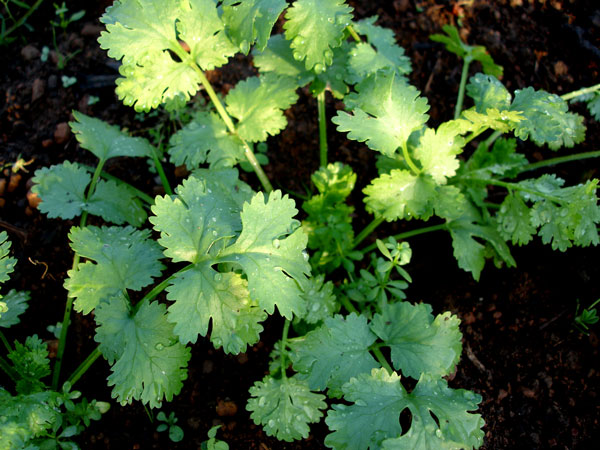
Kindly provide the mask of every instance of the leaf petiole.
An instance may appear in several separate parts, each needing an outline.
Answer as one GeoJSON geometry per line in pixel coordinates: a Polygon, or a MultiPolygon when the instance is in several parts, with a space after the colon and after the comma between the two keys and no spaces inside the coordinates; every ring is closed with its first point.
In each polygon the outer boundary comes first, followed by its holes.
{"type": "Polygon", "coordinates": [[[71,384],[71,386],[75,384],[85,373],[98,358],[102,355],[100,351],[98,345],[88,356],[77,368],[69,377],[66,381],[71,384]]]}
{"type": "Polygon", "coordinates": [[[326,90],[322,90],[317,96],[318,111],[319,121],[319,132],[320,154],[320,167],[327,167],[328,157],[327,130],[326,125],[325,97],[326,90]]]}

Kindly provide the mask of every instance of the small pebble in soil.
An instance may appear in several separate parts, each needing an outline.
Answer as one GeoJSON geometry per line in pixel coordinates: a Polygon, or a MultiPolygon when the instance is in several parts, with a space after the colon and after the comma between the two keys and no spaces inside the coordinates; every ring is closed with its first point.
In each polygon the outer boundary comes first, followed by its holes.
{"type": "Polygon", "coordinates": [[[227,401],[219,400],[216,409],[217,415],[221,417],[227,417],[234,416],[237,412],[237,406],[235,402],[231,401],[227,401]]]}
{"type": "Polygon", "coordinates": [[[45,93],[46,84],[44,80],[40,78],[36,78],[33,82],[32,87],[32,92],[31,101],[32,103],[43,97],[45,93]]]}
{"type": "Polygon", "coordinates": [[[40,50],[36,48],[36,47],[30,44],[22,48],[21,52],[21,56],[27,61],[31,61],[39,58],[41,54],[40,50]]]}
{"type": "Polygon", "coordinates": [[[54,133],[54,139],[55,143],[60,145],[65,143],[69,140],[71,132],[69,126],[67,122],[60,122],[56,127],[54,133]]]}

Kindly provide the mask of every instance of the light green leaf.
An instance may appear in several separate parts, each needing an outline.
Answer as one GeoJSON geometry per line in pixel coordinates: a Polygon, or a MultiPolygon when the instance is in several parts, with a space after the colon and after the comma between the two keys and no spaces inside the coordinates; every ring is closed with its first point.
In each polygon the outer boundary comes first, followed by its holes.
{"type": "Polygon", "coordinates": [[[1,231],[0,234],[0,283],[3,283],[9,279],[9,274],[14,271],[14,267],[17,261],[13,258],[8,256],[11,245],[11,243],[8,239],[8,235],[5,231],[1,231]]]}
{"type": "Polygon", "coordinates": [[[69,292],[69,296],[75,298],[74,306],[76,310],[86,314],[92,311],[101,302],[106,302],[126,289],[137,291],[152,283],[153,279],[160,276],[163,267],[159,260],[161,256],[160,248],[150,237],[150,232],[146,230],[136,230],[131,227],[101,227],[89,226],[84,228],[74,227],[69,234],[72,249],[78,254],[92,261],[80,263],[76,268],[68,271],[69,278],[65,281],[65,287],[69,292]]]}
{"type": "Polygon", "coordinates": [[[305,60],[305,67],[319,73],[323,72],[327,66],[332,64],[333,58],[333,53],[332,49],[341,45],[344,35],[344,29],[350,24],[352,8],[345,4],[345,0],[296,0],[285,15],[286,21],[284,25],[286,39],[291,41],[291,46],[294,52],[294,58],[298,60],[305,60]]]}
{"type": "Polygon", "coordinates": [[[525,119],[518,123],[515,130],[515,135],[524,140],[530,138],[538,145],[548,144],[550,149],[556,150],[562,147],[572,147],[585,139],[585,129],[582,116],[568,112],[568,104],[559,96],[542,91],[535,91],[532,87],[521,90],[517,90],[510,110],[520,112],[525,119]]]}
{"type": "Polygon", "coordinates": [[[13,289],[6,294],[0,297],[7,307],[7,311],[2,313],[0,317],[0,327],[7,328],[20,322],[19,316],[23,314],[28,307],[27,302],[31,299],[28,291],[17,291],[13,289]]]}
{"type": "Polygon", "coordinates": [[[250,301],[246,281],[238,274],[231,272],[222,274],[212,269],[209,264],[196,266],[192,269],[178,274],[167,289],[168,294],[167,298],[176,301],[168,309],[168,321],[175,324],[174,332],[183,343],[196,342],[198,334],[207,336],[209,323],[212,318],[211,341],[216,348],[223,347],[224,352],[235,354],[245,351],[246,347],[257,343],[263,328],[260,324],[266,317],[265,313],[257,307],[256,302],[250,301]]]}
{"type": "Polygon", "coordinates": [[[414,389],[409,395],[400,382],[400,377],[394,373],[390,375],[383,369],[372,369],[370,374],[361,374],[344,385],[344,398],[352,405],[335,404],[326,417],[326,423],[333,432],[326,437],[325,443],[328,447],[337,449],[374,448],[399,449],[436,449],[477,448],[483,443],[483,419],[478,415],[467,412],[476,409],[481,397],[468,391],[449,389],[445,380],[423,375],[414,389]],[[400,415],[407,407],[413,416],[410,427],[404,436],[400,423],[400,415]]]}
{"type": "Polygon", "coordinates": [[[521,197],[522,196],[510,191],[503,201],[496,217],[498,224],[498,230],[504,239],[511,240],[513,244],[523,245],[529,243],[536,232],[536,228],[532,223],[530,210],[521,197]]]}
{"type": "Polygon", "coordinates": [[[266,46],[273,27],[282,11],[288,6],[285,0],[226,0],[222,2],[223,14],[222,18],[226,26],[226,30],[233,43],[239,47],[242,53],[248,54],[250,48],[256,41],[256,46],[257,50],[262,51],[266,46]]]}
{"type": "Polygon", "coordinates": [[[426,122],[428,117],[426,113],[429,108],[426,99],[419,97],[419,91],[392,74],[380,73],[369,77],[357,87],[358,94],[349,96],[348,106],[353,108],[353,115],[341,111],[331,120],[338,126],[337,130],[341,132],[349,132],[348,138],[366,143],[370,148],[391,157],[399,147],[405,146],[411,133],[421,128],[426,122]]]}
{"type": "Polygon", "coordinates": [[[290,45],[290,41],[286,40],[282,34],[276,34],[271,36],[265,49],[260,52],[253,51],[253,64],[259,69],[260,73],[271,73],[283,77],[289,77],[297,81],[297,87],[302,87],[311,81],[315,75],[312,71],[306,69],[303,63],[293,57],[293,51],[290,45]]]}
{"type": "Polygon", "coordinates": [[[251,417],[256,424],[262,425],[267,435],[289,442],[300,439],[307,438],[309,433],[309,424],[318,422],[323,414],[321,410],[327,409],[324,395],[311,392],[306,382],[295,377],[282,379],[276,379],[268,375],[261,381],[257,381],[249,390],[251,396],[245,409],[251,412],[251,417]]]}
{"type": "Polygon", "coordinates": [[[266,140],[269,135],[275,135],[288,124],[283,111],[293,104],[297,98],[295,91],[297,87],[296,82],[290,78],[279,77],[273,74],[267,74],[260,77],[252,77],[238,83],[235,88],[230,91],[226,97],[227,109],[232,116],[237,119],[236,130],[241,138],[250,142],[258,142],[266,140]]]}
{"type": "Polygon", "coordinates": [[[81,147],[88,150],[101,160],[105,161],[111,158],[120,156],[137,157],[151,157],[153,149],[149,142],[143,138],[133,137],[129,136],[121,131],[117,126],[112,126],[101,120],[86,115],[76,111],[72,112],[75,121],[69,123],[69,124],[81,147]]]}
{"type": "Polygon", "coordinates": [[[414,305],[406,302],[399,302],[392,304],[388,304],[381,313],[375,315],[371,323],[371,329],[391,350],[391,357],[395,369],[401,370],[404,375],[417,379],[424,373],[441,377],[451,373],[459,360],[462,349],[461,340],[462,336],[459,330],[459,319],[448,312],[433,317],[431,305],[422,303],[414,305]]]}
{"type": "Polygon", "coordinates": [[[335,294],[333,294],[334,286],[331,281],[324,282],[324,275],[322,274],[308,278],[307,284],[304,288],[302,296],[306,301],[306,313],[300,318],[309,324],[315,324],[324,320],[332,316],[339,308],[339,304],[337,303],[335,294]]]}
{"type": "Polygon", "coordinates": [[[307,236],[302,228],[297,228],[298,222],[293,218],[297,213],[294,201],[279,191],[273,191],[266,197],[261,193],[255,195],[250,202],[245,204],[241,213],[242,230],[236,242],[222,251],[217,261],[232,263],[242,268],[246,274],[251,298],[257,301],[261,308],[272,314],[276,304],[280,313],[290,320],[293,314],[300,313],[305,309],[305,303],[298,285],[303,285],[310,270],[306,253],[307,236]]]}
{"type": "Polygon", "coordinates": [[[504,111],[509,109],[512,97],[511,95],[501,82],[493,76],[479,73],[470,78],[469,82],[466,87],[467,95],[472,98],[475,104],[476,111],[480,113],[484,113],[489,109],[495,109],[499,111],[504,111]]]}
{"type": "Polygon", "coordinates": [[[423,170],[426,174],[430,175],[437,184],[445,184],[447,179],[455,175],[460,163],[457,157],[462,151],[464,144],[464,140],[459,135],[460,131],[454,122],[444,122],[437,130],[427,128],[421,137],[418,145],[414,152],[414,154],[421,164],[423,170]]]}
{"type": "Polygon", "coordinates": [[[98,324],[95,340],[100,344],[100,350],[112,365],[112,373],[108,378],[108,386],[114,386],[112,396],[123,405],[137,399],[153,408],[160,408],[163,400],[171,401],[174,395],[179,393],[187,376],[186,366],[190,356],[190,350],[183,346],[173,332],[173,326],[167,322],[165,307],[157,302],[145,302],[133,317],[130,313],[130,308],[126,300],[122,296],[113,298],[108,303],[103,303],[97,308],[95,317],[98,324]]]}
{"type": "Polygon", "coordinates": [[[16,384],[16,389],[19,394],[27,394],[42,391],[46,385],[40,380],[51,373],[49,355],[47,344],[42,341],[37,335],[26,337],[25,343],[23,344],[17,341],[14,342],[14,349],[8,353],[7,357],[13,364],[14,370],[19,374],[20,378],[16,384]]]}
{"type": "Polygon", "coordinates": [[[462,191],[458,187],[451,185],[437,186],[437,193],[433,202],[433,207],[436,215],[450,221],[458,219],[466,213],[470,206],[468,201],[462,191]]]}
{"type": "Polygon", "coordinates": [[[433,204],[436,194],[436,188],[434,180],[430,177],[422,175],[416,176],[407,170],[395,169],[388,174],[384,174],[374,180],[364,190],[366,207],[367,211],[383,216],[388,221],[403,219],[409,220],[415,218],[426,220],[433,214],[433,204]]]}
{"type": "Polygon", "coordinates": [[[473,108],[462,111],[459,121],[464,120],[470,122],[473,130],[483,130],[490,128],[499,131],[503,133],[507,133],[515,128],[516,125],[525,119],[519,111],[510,111],[506,110],[500,111],[494,108],[488,108],[484,113],[480,113],[473,108]]]}
{"type": "Polygon", "coordinates": [[[206,112],[199,112],[194,119],[171,137],[168,150],[171,162],[175,165],[185,164],[189,169],[193,169],[208,161],[212,168],[232,167],[238,162],[244,159],[244,151],[242,143],[239,138],[229,133],[225,124],[217,114],[206,112]]]}
{"type": "Polygon", "coordinates": [[[102,217],[105,220],[119,225],[126,222],[134,226],[139,227],[146,221],[147,215],[141,203],[135,196],[133,192],[125,184],[118,184],[112,180],[105,181],[100,179],[92,196],[86,204],[85,209],[91,214],[102,217]]]}
{"type": "Polygon", "coordinates": [[[379,365],[369,351],[369,346],[375,342],[376,336],[369,330],[366,317],[353,313],[345,318],[340,315],[325,319],[324,325],[289,343],[291,350],[290,356],[295,370],[299,372],[308,381],[308,385],[311,389],[318,390],[330,389],[329,396],[339,396],[342,385],[352,377],[364,372],[368,372],[379,365]]]}

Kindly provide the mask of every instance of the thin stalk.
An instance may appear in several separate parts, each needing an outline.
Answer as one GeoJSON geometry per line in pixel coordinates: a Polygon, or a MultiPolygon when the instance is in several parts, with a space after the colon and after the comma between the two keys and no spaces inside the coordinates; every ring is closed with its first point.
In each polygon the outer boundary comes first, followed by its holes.
{"type": "Polygon", "coordinates": [[[4,371],[11,379],[13,382],[17,382],[19,378],[19,376],[15,369],[10,365],[10,363],[1,356],[0,357],[0,369],[4,371]]]}
{"type": "Polygon", "coordinates": [[[158,157],[157,153],[153,148],[152,154],[152,158],[156,169],[166,193],[169,195],[173,195],[173,191],[171,188],[162,165],[158,157]]]}
{"type": "MultiPolygon", "coordinates": [[[[127,182],[104,171],[102,171],[101,176],[103,179],[115,181],[116,183],[125,185],[131,190],[132,190],[139,199],[145,202],[149,205],[154,205],[154,199],[149,195],[128,183],[127,182]]],[[[96,170],[92,167],[87,165],[80,165],[90,172],[92,173],[96,170]]]]}
{"type": "Polygon", "coordinates": [[[591,158],[595,158],[600,157],[600,151],[590,151],[592,152],[587,152],[553,158],[545,160],[530,164],[520,169],[520,173],[531,171],[550,166],[566,163],[573,161],[581,160],[591,158]]]}
{"type": "Polygon", "coordinates": [[[101,355],[98,345],[88,356],[70,376],[67,380],[72,386],[80,379],[91,366],[101,355]]]}
{"type": "Polygon", "coordinates": [[[402,146],[402,153],[405,160],[411,170],[415,175],[420,175],[421,171],[416,165],[410,156],[407,145],[405,142],[402,146]]]}
{"type": "MultiPolygon", "coordinates": [[[[70,323],[70,317],[73,305],[74,299],[73,297],[68,296],[64,312],[56,359],[53,372],[52,385],[53,390],[57,390],[59,385],[60,375],[66,344],[68,330],[70,323]]],[[[98,163],[93,175],[85,197],[86,202],[91,198],[94,193],[96,186],[102,172],[102,169],[106,160],[101,159],[98,163]]],[[[85,227],[88,215],[88,211],[83,211],[80,221],[80,227],[85,227]]],[[[74,254],[72,267],[74,271],[79,264],[80,258],[79,254],[74,254]]]]}
{"type": "Polygon", "coordinates": [[[480,130],[472,132],[469,136],[465,138],[464,145],[468,144],[470,142],[481,134],[489,129],[488,127],[484,127],[480,129],[480,130]]]}
{"type": "Polygon", "coordinates": [[[515,190],[525,192],[538,197],[541,197],[550,201],[561,204],[565,202],[565,200],[558,197],[553,196],[542,193],[533,189],[530,189],[516,183],[506,182],[498,180],[487,179],[467,178],[470,180],[475,181],[479,181],[486,184],[499,186],[503,187],[509,190],[515,190]]]}
{"type": "Polygon", "coordinates": [[[325,89],[317,95],[318,112],[319,120],[319,132],[320,154],[320,167],[327,167],[328,157],[327,129],[326,124],[325,97],[325,89]]]}
{"type": "Polygon", "coordinates": [[[266,192],[271,192],[273,189],[269,180],[262,168],[250,146],[237,133],[234,123],[224,107],[203,71],[194,63],[190,66],[195,70],[199,77],[201,82],[218,113],[225,123],[230,132],[238,137],[243,143],[245,155],[259,179],[266,192]]]}
{"type": "Polygon", "coordinates": [[[580,89],[563,95],[561,97],[562,99],[567,101],[574,98],[590,93],[598,91],[600,91],[600,84],[598,84],[593,86],[585,88],[580,89]]]}
{"type": "Polygon", "coordinates": [[[494,131],[494,133],[492,133],[484,143],[485,147],[489,149],[491,146],[503,133],[499,131],[494,131]]]}
{"type": "Polygon", "coordinates": [[[5,347],[9,353],[13,351],[13,350],[9,342],[2,331],[0,329],[0,339],[5,347]]]}
{"type": "Polygon", "coordinates": [[[21,18],[7,30],[1,38],[5,39],[15,30],[22,26],[23,24],[27,19],[41,4],[44,0],[37,0],[21,18]]]}
{"type": "MultiPolygon", "coordinates": [[[[441,224],[425,227],[394,235],[394,238],[398,241],[404,240],[409,238],[415,236],[441,230],[447,230],[447,224],[441,224]]],[[[374,250],[376,248],[376,244],[372,244],[362,250],[362,252],[367,253],[374,250]]]]}
{"type": "Polygon", "coordinates": [[[350,25],[346,27],[351,37],[358,43],[359,43],[362,41],[360,37],[351,25],[350,27],[350,25]]]}
{"type": "Polygon", "coordinates": [[[390,375],[395,372],[394,371],[392,367],[391,367],[383,354],[379,348],[380,347],[372,347],[374,348],[370,348],[370,350],[375,356],[378,362],[387,370],[390,375]]]}
{"type": "Polygon", "coordinates": [[[341,302],[344,307],[349,313],[353,313],[353,312],[358,314],[358,311],[346,296],[339,296],[338,297],[341,301],[341,302]]]}
{"type": "Polygon", "coordinates": [[[385,220],[382,216],[374,218],[372,222],[363,229],[355,239],[351,248],[355,248],[357,246],[368,236],[385,220]]]}
{"type": "Polygon", "coordinates": [[[173,274],[167,278],[157,285],[150,291],[134,306],[133,311],[134,315],[144,303],[152,300],[168,287],[170,283],[177,275],[182,273],[193,268],[195,264],[189,264],[183,268],[173,274]]]}
{"type": "Polygon", "coordinates": [[[464,100],[465,90],[466,87],[471,59],[469,58],[465,58],[463,64],[462,72],[461,77],[457,101],[455,108],[454,119],[457,119],[461,113],[464,100]]]}
{"type": "Polygon", "coordinates": [[[280,356],[281,371],[282,379],[287,381],[286,368],[285,360],[286,358],[286,350],[287,342],[289,331],[291,321],[286,318],[284,325],[282,335],[281,355],[280,356]]]}

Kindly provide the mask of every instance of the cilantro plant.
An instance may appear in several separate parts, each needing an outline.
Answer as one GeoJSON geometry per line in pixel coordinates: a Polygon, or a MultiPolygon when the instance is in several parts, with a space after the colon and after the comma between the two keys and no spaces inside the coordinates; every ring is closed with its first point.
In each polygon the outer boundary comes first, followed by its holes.
{"type": "MultiPolygon", "coordinates": [[[[41,197],[40,210],[51,218],[80,221],[68,234],[75,259],[64,285],[68,294],[50,392],[58,395],[72,311],[94,315],[96,348],[65,381],[72,387],[101,355],[109,364],[112,396],[123,405],[136,401],[157,409],[181,392],[193,343],[204,337],[226,353],[238,354],[259,341],[265,319],[274,314],[284,318],[281,339],[275,344],[267,375],[252,386],[246,410],[267,434],[288,442],[309,437],[310,425],[323,419],[330,430],[324,444],[331,448],[389,449],[478,448],[483,444],[483,418],[476,412],[482,397],[471,391],[451,388],[445,378],[455,370],[462,348],[458,317],[448,313],[434,314],[430,305],[408,302],[410,248],[407,237],[437,230],[449,231],[458,265],[478,279],[487,259],[514,267],[509,245],[524,245],[536,235],[556,249],[597,244],[600,215],[596,193],[598,179],[571,187],[550,173],[529,180],[523,174],[552,164],[597,154],[576,155],[532,164],[519,152],[516,138],[557,149],[576,145],[584,139],[583,117],[570,112],[564,98],[528,87],[510,93],[498,78],[503,73],[483,47],[463,44],[456,29],[448,26],[436,39],[465,60],[454,119],[428,128],[428,102],[408,80],[411,64],[391,32],[376,25],[376,17],[356,21],[344,0],[205,0],[122,0],[109,7],[100,20],[107,26],[98,41],[108,55],[121,61],[116,93],[124,103],[143,113],[158,108],[192,118],[168,138],[168,163],[187,166],[192,175],[172,188],[163,166],[166,162],[161,149],[102,121],[74,111],[71,127],[81,147],[98,157],[96,168],[69,161],[36,171],[34,191],[41,197]],[[299,88],[306,86],[317,97],[321,167],[311,177],[317,192],[303,202],[304,220],[299,221],[297,201],[273,187],[254,151],[287,126],[284,111],[296,103],[299,88]],[[341,162],[328,162],[325,105],[327,91],[346,105],[331,120],[338,131],[378,153],[378,175],[363,189],[365,208],[375,219],[358,233],[352,222],[357,207],[347,204],[359,175],[341,162]],[[109,158],[145,158],[160,178],[166,194],[152,197],[103,171],[109,158]],[[238,52],[251,58],[259,74],[240,81],[223,96],[211,86],[205,71],[220,69],[238,52]],[[397,236],[379,236],[372,245],[360,246],[384,222],[435,219],[435,223],[397,236]],[[249,163],[264,190],[258,192],[239,178],[237,164],[249,163]],[[211,102],[191,113],[181,111],[200,90],[211,102]],[[487,194],[491,188],[506,191],[498,203],[487,194]],[[473,62],[482,63],[484,72],[468,77],[473,62]],[[458,158],[476,139],[479,143],[467,159],[458,158]],[[272,32],[282,17],[283,34],[272,32]],[[465,93],[473,104],[463,109],[465,93]]],[[[25,300],[1,304],[9,319],[25,300]]],[[[212,428],[208,445],[219,447],[212,428]]],[[[0,358],[4,371],[15,370],[0,358]]]]}

